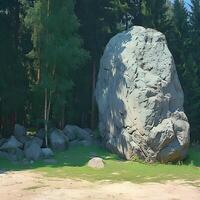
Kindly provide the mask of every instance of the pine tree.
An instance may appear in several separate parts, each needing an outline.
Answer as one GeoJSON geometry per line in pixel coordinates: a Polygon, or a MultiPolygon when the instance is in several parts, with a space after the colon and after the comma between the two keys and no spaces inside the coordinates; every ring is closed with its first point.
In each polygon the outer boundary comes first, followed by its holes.
{"type": "MultiPolygon", "coordinates": [[[[84,45],[86,49],[90,52],[90,60],[88,64],[89,68],[84,71],[87,78],[84,80],[89,84],[89,89],[87,86],[87,98],[86,102],[90,102],[89,106],[87,105],[88,110],[87,114],[90,122],[89,123],[91,128],[94,129],[96,124],[96,110],[94,92],[95,90],[96,78],[98,70],[100,58],[107,42],[113,35],[113,34],[117,33],[117,26],[115,22],[118,18],[118,14],[116,13],[116,9],[112,8],[113,3],[117,5],[118,9],[121,5],[119,1],[115,1],[99,0],[77,0],[76,7],[76,13],[80,20],[81,27],[80,28],[80,32],[84,40],[84,45]]],[[[84,92],[82,98],[86,99],[84,92]]],[[[79,90],[84,91],[81,87],[79,90]]],[[[85,115],[82,112],[81,115],[85,115]]]]}
{"type": "Polygon", "coordinates": [[[185,106],[184,104],[185,109],[190,121],[191,121],[190,113],[191,109],[190,102],[191,104],[190,98],[187,98],[192,96],[192,90],[191,90],[193,71],[192,57],[189,53],[189,29],[188,12],[183,1],[177,0],[174,1],[173,10],[173,26],[174,24],[173,31],[171,37],[170,49],[171,49],[173,57],[174,57],[179,77],[184,91],[185,97],[185,106]]]}
{"type": "Polygon", "coordinates": [[[79,81],[77,89],[79,95],[84,94],[78,98],[84,99],[84,102],[90,102],[91,106],[87,104],[82,104],[81,113],[79,113],[83,122],[82,118],[86,119],[85,123],[93,128],[95,128],[97,120],[95,102],[94,93],[97,73],[99,68],[99,62],[105,47],[111,37],[112,37],[119,32],[124,30],[128,28],[134,24],[139,24],[140,20],[141,0],[80,0],[76,0],[76,13],[80,20],[80,32],[84,40],[84,45],[86,49],[90,52],[90,60],[87,66],[90,66],[83,72],[85,79],[79,81]],[[81,85],[85,85],[84,89],[82,89],[81,85]],[[88,119],[90,118],[90,123],[88,123],[88,119]]]}
{"type": "Polygon", "coordinates": [[[148,28],[152,28],[160,31],[166,35],[167,37],[171,29],[172,23],[171,18],[169,14],[170,5],[168,1],[166,0],[143,0],[142,3],[142,25],[148,28]]]}
{"type": "Polygon", "coordinates": [[[186,9],[184,1],[175,0],[173,10],[173,18],[174,28],[171,36],[171,40],[170,47],[172,51],[178,71],[179,77],[181,81],[183,88],[185,96],[185,105],[184,105],[186,113],[189,119],[191,126],[191,132],[192,140],[196,140],[199,139],[198,133],[200,116],[198,111],[200,106],[198,99],[200,98],[200,88],[198,70],[198,57],[196,52],[198,52],[197,47],[198,49],[198,35],[194,27],[198,27],[198,17],[196,18],[198,12],[196,13],[197,4],[194,6],[195,3],[200,2],[198,1],[192,2],[191,12],[190,16],[187,9],[186,9]]]}
{"type": "Polygon", "coordinates": [[[132,16],[131,25],[142,25],[142,0],[127,0],[128,2],[129,11],[128,11],[131,16],[132,16]]]}
{"type": "MultiPolygon", "coordinates": [[[[87,56],[87,54],[81,47],[81,38],[76,34],[79,26],[78,21],[74,13],[74,0],[67,0],[69,1],[62,0],[58,1],[54,0],[36,0],[34,6],[29,9],[26,19],[26,25],[32,29],[32,36],[33,50],[29,53],[29,57],[33,60],[34,69],[36,69],[36,75],[33,84],[34,92],[39,99],[45,103],[39,103],[43,105],[45,130],[48,133],[48,123],[53,120],[59,122],[65,114],[67,100],[68,100],[70,91],[73,87],[73,81],[71,77],[72,72],[81,64],[82,64],[87,56]]],[[[46,146],[47,142],[47,136],[46,139],[46,146]]]]}
{"type": "Polygon", "coordinates": [[[171,46],[172,51],[175,58],[175,61],[177,65],[183,65],[185,62],[185,57],[187,54],[188,49],[188,44],[187,44],[189,37],[189,29],[188,16],[188,12],[186,8],[185,7],[184,2],[179,0],[175,0],[173,10],[173,21],[174,25],[173,34],[173,38],[171,46]]]}
{"type": "Polygon", "coordinates": [[[25,112],[24,112],[26,97],[26,93],[27,89],[26,85],[25,68],[22,62],[22,53],[20,49],[20,21],[19,17],[20,13],[20,3],[16,0],[10,1],[6,1],[0,0],[0,25],[1,29],[0,34],[0,87],[0,128],[3,135],[9,136],[13,131],[14,124],[17,122],[22,123],[24,122],[24,118],[25,112]]]}
{"type": "Polygon", "coordinates": [[[199,53],[198,53],[200,49],[200,1],[198,0],[191,0],[191,13],[190,17],[191,29],[192,45],[193,52],[194,58],[198,65],[200,64],[200,60],[199,53]]]}
{"type": "Polygon", "coordinates": [[[113,22],[116,22],[112,24],[119,24],[121,23],[122,27],[124,24],[125,29],[127,29],[134,25],[141,25],[142,21],[142,14],[141,10],[142,6],[142,0],[111,0],[110,3],[110,7],[114,12],[110,14],[114,14],[114,16],[117,16],[113,22]]]}
{"type": "Polygon", "coordinates": [[[200,98],[200,78],[199,80],[200,74],[200,59],[199,55],[200,47],[200,1],[198,0],[191,0],[191,4],[190,23],[190,41],[189,39],[190,48],[188,48],[188,52],[189,52],[191,58],[189,64],[188,62],[187,72],[186,74],[189,80],[187,90],[188,90],[187,101],[188,99],[187,109],[188,115],[191,123],[191,127],[192,139],[196,141],[200,141],[200,136],[199,131],[200,127],[199,123],[200,119],[200,112],[199,114],[200,104],[199,100],[200,98]]]}

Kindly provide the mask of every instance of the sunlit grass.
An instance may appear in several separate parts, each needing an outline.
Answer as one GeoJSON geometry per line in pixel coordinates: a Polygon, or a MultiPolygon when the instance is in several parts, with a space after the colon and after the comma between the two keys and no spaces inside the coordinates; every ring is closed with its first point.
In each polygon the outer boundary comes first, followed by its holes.
{"type": "Polygon", "coordinates": [[[92,181],[110,180],[111,181],[129,181],[138,183],[147,182],[161,182],[163,181],[180,179],[192,182],[197,180],[200,181],[200,152],[194,149],[190,149],[188,158],[183,162],[176,164],[170,164],[166,165],[162,164],[149,164],[122,160],[117,156],[108,152],[107,151],[96,146],[84,147],[82,146],[70,147],[66,152],[56,153],[55,158],[58,162],[55,164],[46,164],[42,161],[37,162],[31,165],[19,164],[12,164],[5,160],[0,160],[0,167],[9,170],[19,170],[30,169],[35,171],[44,173],[47,176],[60,177],[65,178],[82,179],[92,181]],[[105,169],[92,169],[87,166],[87,161],[94,155],[101,157],[105,160],[105,169]]]}

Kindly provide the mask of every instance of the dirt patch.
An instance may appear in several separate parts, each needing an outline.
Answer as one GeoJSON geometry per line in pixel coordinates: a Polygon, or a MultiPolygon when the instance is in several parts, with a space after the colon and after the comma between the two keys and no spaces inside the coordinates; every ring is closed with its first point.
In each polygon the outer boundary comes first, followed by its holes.
{"type": "Polygon", "coordinates": [[[180,181],[167,182],[164,184],[156,183],[134,184],[129,182],[117,183],[101,182],[95,183],[79,180],[81,181],[75,180],[52,178],[45,177],[40,174],[34,173],[30,171],[22,171],[18,172],[12,172],[0,174],[0,199],[3,200],[59,200],[136,200],[162,200],[200,200],[200,191],[199,187],[195,187],[184,182],[180,181]]]}

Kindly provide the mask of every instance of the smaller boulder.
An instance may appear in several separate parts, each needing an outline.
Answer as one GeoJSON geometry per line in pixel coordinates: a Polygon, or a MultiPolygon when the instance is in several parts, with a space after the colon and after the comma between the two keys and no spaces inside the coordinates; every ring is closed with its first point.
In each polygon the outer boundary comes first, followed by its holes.
{"type": "Polygon", "coordinates": [[[23,146],[23,144],[18,141],[14,136],[11,136],[9,140],[0,147],[0,150],[7,150],[11,149],[22,148],[23,146]]]}
{"type": "Polygon", "coordinates": [[[33,142],[37,143],[40,147],[42,147],[43,141],[43,140],[37,137],[35,137],[32,139],[32,143],[33,142]]]}
{"type": "Polygon", "coordinates": [[[1,151],[0,152],[0,157],[2,158],[9,159],[9,154],[7,152],[1,151]]]}
{"type": "Polygon", "coordinates": [[[24,126],[17,124],[15,124],[14,131],[14,135],[17,139],[21,137],[26,135],[26,128],[24,126]]]}
{"type": "Polygon", "coordinates": [[[54,155],[53,151],[49,148],[42,148],[42,157],[46,159],[53,157],[54,155]]]}
{"type": "Polygon", "coordinates": [[[28,160],[32,160],[34,161],[39,160],[42,156],[42,150],[40,145],[36,142],[33,141],[30,143],[26,146],[25,145],[25,149],[24,151],[25,155],[28,160]]]}
{"type": "Polygon", "coordinates": [[[30,141],[30,136],[29,138],[26,134],[25,136],[21,136],[16,139],[23,144],[24,144],[29,141],[30,141]]]}
{"type": "Polygon", "coordinates": [[[7,140],[5,138],[1,138],[3,139],[0,139],[0,148],[7,140]]]}
{"type": "Polygon", "coordinates": [[[92,158],[88,163],[88,166],[92,168],[99,169],[105,168],[104,167],[105,165],[103,159],[98,157],[96,157],[92,158]]]}
{"type": "Polygon", "coordinates": [[[29,147],[32,143],[36,143],[37,144],[41,147],[42,147],[43,141],[42,139],[41,141],[41,139],[37,137],[34,137],[32,138],[25,143],[25,148],[29,147]]]}
{"type": "Polygon", "coordinates": [[[53,150],[63,151],[67,149],[68,145],[68,139],[61,130],[57,129],[54,129],[50,134],[50,138],[49,136],[50,141],[50,145],[53,150]]]}
{"type": "Polygon", "coordinates": [[[22,150],[18,148],[17,148],[15,152],[15,157],[16,161],[20,161],[23,160],[24,156],[24,154],[23,150],[22,150]]]}
{"type": "Polygon", "coordinates": [[[24,158],[24,153],[21,149],[17,148],[13,149],[9,149],[9,151],[0,151],[0,157],[4,158],[11,161],[11,162],[20,161],[24,158]]]}
{"type": "Polygon", "coordinates": [[[93,131],[89,128],[84,128],[85,131],[89,133],[89,135],[92,135],[93,131]]]}
{"type": "Polygon", "coordinates": [[[77,131],[75,130],[75,126],[68,125],[64,127],[66,128],[63,129],[64,134],[69,138],[69,141],[72,141],[77,139],[77,131]]]}
{"type": "Polygon", "coordinates": [[[41,138],[39,139],[45,140],[45,136],[46,134],[44,129],[39,129],[36,133],[36,137],[41,138]]]}
{"type": "Polygon", "coordinates": [[[66,125],[64,129],[63,130],[64,134],[69,138],[69,141],[78,140],[90,140],[92,139],[90,134],[89,132],[85,130],[80,128],[80,127],[73,125],[66,125]]]}

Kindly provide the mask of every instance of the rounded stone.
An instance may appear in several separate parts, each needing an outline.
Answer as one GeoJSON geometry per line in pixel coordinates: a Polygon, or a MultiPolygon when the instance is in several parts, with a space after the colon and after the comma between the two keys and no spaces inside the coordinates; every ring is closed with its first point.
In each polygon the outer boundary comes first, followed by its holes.
{"type": "Polygon", "coordinates": [[[99,169],[105,168],[103,167],[105,166],[104,163],[103,159],[98,157],[96,157],[92,158],[88,163],[88,166],[92,168],[99,169]]]}

